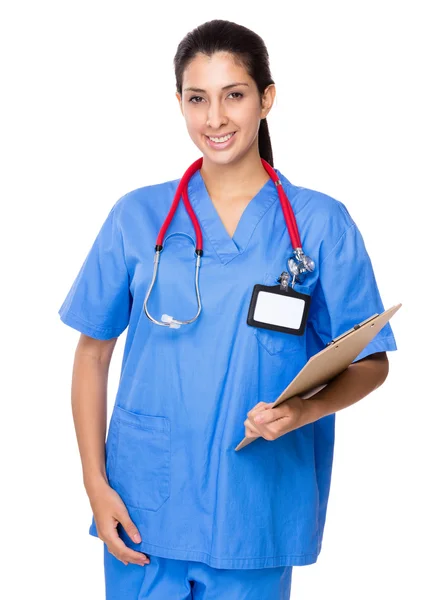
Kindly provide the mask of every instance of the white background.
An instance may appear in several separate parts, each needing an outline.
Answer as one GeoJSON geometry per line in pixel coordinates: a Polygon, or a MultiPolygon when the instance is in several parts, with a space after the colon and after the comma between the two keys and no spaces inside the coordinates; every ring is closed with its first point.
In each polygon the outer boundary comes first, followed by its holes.
{"type": "MultiPolygon", "coordinates": [[[[429,599],[430,536],[429,349],[430,157],[429,26],[425,17],[425,3],[388,1],[252,3],[248,2],[105,2],[88,0],[71,2],[4,2],[0,13],[1,86],[1,153],[3,366],[1,379],[2,519],[2,573],[0,595],[7,600],[28,598],[98,600],[104,598],[102,542],[88,535],[91,513],[83,484],[70,407],[70,379],[78,332],[62,324],[57,312],[110,208],[121,195],[135,188],[180,177],[200,154],[189,138],[175,96],[173,59],[178,43],[187,32],[208,19],[230,19],[255,30],[267,43],[278,97],[268,119],[276,166],[292,183],[324,192],[343,202],[362,231],[386,309],[400,301],[404,305],[391,321],[399,350],[389,354],[390,374],[383,386],[357,404],[338,413],[334,471],[322,553],[315,565],[294,568],[292,600],[429,599]]],[[[112,409],[125,337],[123,333],[117,344],[110,372],[109,401],[112,409]]]]}

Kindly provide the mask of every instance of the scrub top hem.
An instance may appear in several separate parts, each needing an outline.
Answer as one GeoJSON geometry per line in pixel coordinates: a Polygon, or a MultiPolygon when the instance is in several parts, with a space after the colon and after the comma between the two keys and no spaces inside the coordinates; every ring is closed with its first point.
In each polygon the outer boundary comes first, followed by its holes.
{"type": "MultiPolygon", "coordinates": [[[[316,552],[310,554],[292,555],[288,555],[265,557],[226,559],[214,557],[204,552],[167,548],[152,544],[144,540],[139,544],[130,544],[135,550],[155,556],[169,559],[188,560],[202,562],[211,567],[223,569],[253,569],[286,566],[304,566],[316,563],[321,550],[321,543],[318,544],[316,552]]],[[[89,529],[89,534],[94,537],[98,538],[97,529],[92,524],[89,529]]]]}

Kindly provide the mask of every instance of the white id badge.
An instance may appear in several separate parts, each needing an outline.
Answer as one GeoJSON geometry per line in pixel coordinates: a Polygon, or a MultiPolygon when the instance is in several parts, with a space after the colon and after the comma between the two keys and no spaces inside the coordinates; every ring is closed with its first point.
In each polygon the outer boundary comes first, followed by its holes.
{"type": "Polygon", "coordinates": [[[311,300],[311,296],[296,291],[289,286],[286,292],[280,288],[280,285],[268,286],[260,284],[255,284],[248,312],[247,323],[251,326],[289,333],[295,335],[303,335],[308,317],[309,308],[311,300]]]}

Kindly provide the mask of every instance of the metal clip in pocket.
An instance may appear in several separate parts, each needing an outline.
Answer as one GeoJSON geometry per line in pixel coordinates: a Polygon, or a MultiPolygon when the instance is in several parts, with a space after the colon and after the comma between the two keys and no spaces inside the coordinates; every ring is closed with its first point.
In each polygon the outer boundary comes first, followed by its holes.
{"type": "Polygon", "coordinates": [[[277,282],[281,283],[280,284],[280,289],[285,292],[287,292],[290,278],[290,274],[288,272],[284,271],[283,271],[279,277],[277,278],[277,282]]]}

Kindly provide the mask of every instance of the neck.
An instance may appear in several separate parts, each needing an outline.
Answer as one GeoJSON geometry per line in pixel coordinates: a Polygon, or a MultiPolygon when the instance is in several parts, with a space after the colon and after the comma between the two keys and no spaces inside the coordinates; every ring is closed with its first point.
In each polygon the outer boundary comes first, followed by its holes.
{"type": "Polygon", "coordinates": [[[200,172],[208,192],[211,198],[223,202],[224,199],[228,200],[237,197],[239,198],[249,194],[254,195],[253,191],[257,188],[260,188],[270,178],[262,164],[259,154],[257,152],[238,163],[220,164],[215,163],[208,160],[204,156],[202,166],[200,172]]]}

